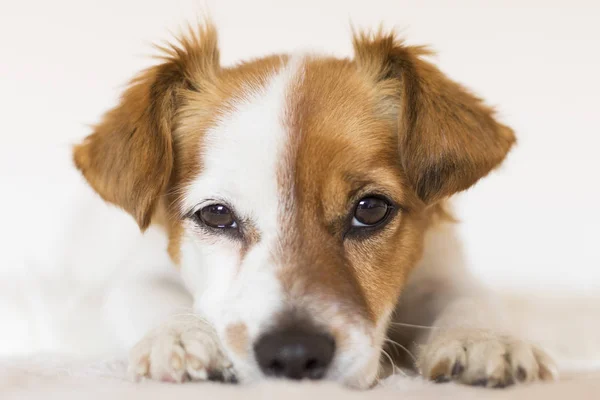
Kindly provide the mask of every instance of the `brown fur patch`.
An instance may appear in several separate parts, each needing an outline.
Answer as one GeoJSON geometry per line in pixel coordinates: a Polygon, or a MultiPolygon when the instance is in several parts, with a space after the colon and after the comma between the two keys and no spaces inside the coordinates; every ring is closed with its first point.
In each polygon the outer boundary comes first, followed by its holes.
{"type": "Polygon", "coordinates": [[[283,226],[291,227],[283,237],[279,262],[283,265],[280,276],[286,290],[298,297],[312,296],[337,302],[350,315],[362,315],[373,323],[394,303],[406,272],[402,267],[403,257],[390,254],[397,246],[388,247],[396,238],[410,234],[410,220],[402,224],[398,222],[405,218],[399,213],[385,236],[370,240],[371,248],[362,242],[344,238],[355,202],[372,191],[387,195],[407,208],[416,208],[420,203],[403,184],[403,175],[397,153],[397,138],[393,120],[380,105],[382,98],[375,85],[364,78],[349,61],[312,59],[306,61],[303,67],[301,85],[293,91],[288,124],[295,149],[293,155],[288,155],[284,172],[279,173],[283,196],[293,196],[288,201],[295,206],[284,209],[296,211],[291,221],[283,226]]]}
{"type": "Polygon", "coordinates": [[[149,225],[160,198],[166,191],[171,179],[175,156],[172,133],[175,128],[175,117],[181,102],[180,92],[187,88],[199,89],[197,82],[203,82],[216,74],[219,67],[219,56],[214,27],[208,26],[180,40],[180,47],[174,46],[164,49],[163,63],[145,71],[132,81],[130,86],[122,96],[119,104],[105,115],[101,123],[96,126],[93,133],[85,139],[83,143],[75,147],[73,156],[75,164],[94,189],[107,201],[119,206],[132,215],[142,230],[149,225]]]}
{"type": "Polygon", "coordinates": [[[423,60],[422,56],[430,54],[424,47],[406,46],[393,35],[380,33],[373,35],[358,35],[354,40],[357,66],[381,84],[398,87],[394,101],[399,107],[399,155],[406,173],[415,191],[424,202],[432,203],[469,187],[500,164],[516,140],[513,131],[495,120],[493,110],[463,87],[447,78],[433,65],[423,60]]]}
{"type": "Polygon", "coordinates": [[[250,347],[248,330],[246,325],[241,322],[229,325],[226,329],[226,340],[228,344],[231,348],[238,356],[242,357],[246,357],[250,347]]]}
{"type": "MultiPolygon", "coordinates": [[[[328,98],[333,105],[340,105],[333,96],[338,93],[333,86],[340,82],[328,75],[312,86],[314,78],[324,77],[314,70],[322,70],[317,61],[305,61],[301,67],[302,80],[289,91],[290,100],[285,122],[290,131],[290,148],[281,167],[284,171],[278,171],[280,192],[286,206],[280,224],[287,227],[280,237],[280,253],[275,255],[277,264],[281,266],[279,277],[293,304],[309,294],[326,298],[330,295],[342,299],[359,313],[365,312],[364,301],[355,278],[347,267],[339,236],[331,235],[324,221],[319,217],[322,212],[319,196],[314,196],[321,184],[319,177],[327,168],[322,164],[329,162],[330,156],[321,157],[322,152],[318,151],[311,153],[312,148],[307,149],[307,143],[318,134],[328,135],[332,131],[323,132],[320,125],[328,121],[326,112],[331,110],[331,106],[320,111],[323,101],[328,98]],[[312,167],[310,171],[305,171],[304,167],[312,167]],[[314,174],[315,169],[321,173],[314,174]],[[305,159],[312,155],[310,160],[305,159]]],[[[328,143],[324,142],[315,144],[320,148],[328,143]]],[[[339,89],[343,90],[353,87],[349,85],[339,89]]],[[[332,72],[336,73],[340,71],[333,68],[332,72]]]]}

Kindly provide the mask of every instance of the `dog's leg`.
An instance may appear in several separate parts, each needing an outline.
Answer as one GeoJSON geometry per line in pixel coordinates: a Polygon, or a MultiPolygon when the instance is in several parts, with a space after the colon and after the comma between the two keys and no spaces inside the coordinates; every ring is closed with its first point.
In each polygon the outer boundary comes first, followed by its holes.
{"type": "Polygon", "coordinates": [[[456,381],[471,385],[491,387],[503,387],[514,383],[557,379],[556,367],[550,357],[539,348],[511,333],[511,323],[505,319],[503,304],[489,292],[480,287],[470,276],[463,262],[459,243],[450,224],[445,224],[429,234],[423,259],[420,266],[414,272],[400,300],[395,319],[391,324],[390,337],[395,341],[400,341],[413,346],[413,362],[424,377],[437,382],[456,381]]]}
{"type": "Polygon", "coordinates": [[[192,316],[177,317],[146,335],[131,351],[129,357],[129,374],[132,379],[137,380],[144,378],[169,382],[179,383],[190,380],[194,381],[215,380],[230,382],[235,382],[235,377],[231,363],[226,357],[214,330],[210,325],[199,317],[192,316]]]}

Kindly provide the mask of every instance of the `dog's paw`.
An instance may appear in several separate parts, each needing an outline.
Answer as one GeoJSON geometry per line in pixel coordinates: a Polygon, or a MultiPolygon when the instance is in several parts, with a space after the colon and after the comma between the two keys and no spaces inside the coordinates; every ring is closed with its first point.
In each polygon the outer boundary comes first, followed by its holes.
{"type": "Polygon", "coordinates": [[[418,366],[423,376],[438,383],[453,381],[475,386],[498,388],[504,387],[517,383],[555,380],[558,376],[557,368],[551,358],[540,349],[526,342],[505,336],[499,336],[485,331],[469,330],[449,330],[435,334],[429,343],[422,348],[418,360],[418,366]]]}
{"type": "Polygon", "coordinates": [[[228,382],[235,382],[235,376],[231,362],[226,358],[212,329],[204,323],[199,321],[184,321],[163,326],[143,338],[130,352],[128,370],[130,378],[136,381],[146,378],[167,382],[179,383],[187,381],[197,381],[214,380],[228,382]]]}

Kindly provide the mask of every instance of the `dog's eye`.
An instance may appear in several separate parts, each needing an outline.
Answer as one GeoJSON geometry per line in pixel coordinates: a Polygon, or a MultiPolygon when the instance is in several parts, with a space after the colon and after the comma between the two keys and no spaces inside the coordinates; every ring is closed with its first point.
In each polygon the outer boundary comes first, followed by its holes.
{"type": "Polygon", "coordinates": [[[374,226],[379,224],[386,220],[390,213],[392,207],[390,203],[384,199],[376,197],[365,197],[359,201],[356,207],[352,221],[352,227],[365,227],[374,226]]]}
{"type": "Polygon", "coordinates": [[[201,209],[195,213],[196,217],[202,222],[208,226],[214,228],[237,228],[237,224],[233,213],[227,206],[220,204],[212,204],[201,209]]]}

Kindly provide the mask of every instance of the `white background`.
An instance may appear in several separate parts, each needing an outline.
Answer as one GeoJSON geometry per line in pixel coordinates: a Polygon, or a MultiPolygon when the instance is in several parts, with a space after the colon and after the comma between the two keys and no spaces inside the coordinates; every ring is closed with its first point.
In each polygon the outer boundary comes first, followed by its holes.
{"type": "Polygon", "coordinates": [[[351,55],[350,23],[361,28],[376,28],[379,24],[396,29],[412,44],[429,44],[439,53],[435,60],[442,70],[497,106],[502,119],[516,130],[520,142],[501,169],[458,198],[458,213],[463,222],[461,227],[473,270],[487,282],[499,287],[588,293],[600,290],[600,159],[599,97],[600,91],[600,2],[579,0],[421,1],[230,0],[198,1],[179,0],[17,1],[2,0],[0,7],[0,285],[0,312],[12,299],[7,293],[27,298],[17,279],[44,276],[38,286],[44,289],[64,276],[63,267],[79,268],[75,260],[86,260],[78,243],[84,241],[94,256],[110,253],[123,244],[112,233],[137,235],[133,220],[113,208],[101,205],[70,165],[70,146],[85,136],[104,111],[114,104],[127,79],[151,62],[151,43],[171,38],[171,33],[209,12],[219,29],[223,63],[230,64],[237,60],[279,52],[310,49],[342,56],[351,55]]]}

